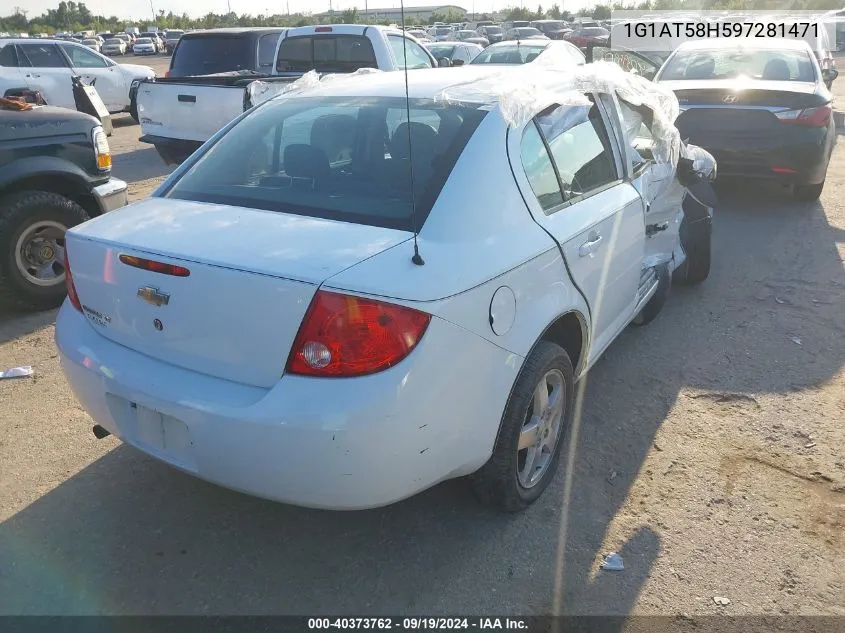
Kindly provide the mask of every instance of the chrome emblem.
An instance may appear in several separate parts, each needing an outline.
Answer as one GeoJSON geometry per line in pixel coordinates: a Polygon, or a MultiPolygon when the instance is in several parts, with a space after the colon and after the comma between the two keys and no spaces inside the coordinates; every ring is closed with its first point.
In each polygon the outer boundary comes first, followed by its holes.
{"type": "Polygon", "coordinates": [[[728,95],[723,98],[723,103],[728,104],[733,104],[737,102],[738,98],[736,95],[728,95]]]}
{"type": "Polygon", "coordinates": [[[170,295],[161,291],[157,288],[148,286],[140,288],[137,292],[137,296],[149,304],[158,307],[164,306],[169,303],[170,295]]]}

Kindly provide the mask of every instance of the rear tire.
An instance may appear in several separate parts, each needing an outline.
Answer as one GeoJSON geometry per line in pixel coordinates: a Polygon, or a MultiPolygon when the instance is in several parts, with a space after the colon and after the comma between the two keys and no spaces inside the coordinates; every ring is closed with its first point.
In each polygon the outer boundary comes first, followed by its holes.
{"type": "Polygon", "coordinates": [[[793,198],[797,201],[804,202],[813,202],[819,199],[824,187],[824,180],[820,183],[815,185],[795,185],[793,194],[793,198]]]}
{"type": "Polygon", "coordinates": [[[137,107],[137,95],[131,98],[129,111],[130,115],[137,125],[139,122],[139,117],[137,107]]]}
{"type": "Polygon", "coordinates": [[[694,285],[702,282],[708,278],[711,266],[712,250],[712,221],[709,217],[690,223],[684,218],[680,228],[681,243],[686,254],[686,259],[675,271],[673,275],[673,281],[686,285],[694,285]]]}
{"type": "Polygon", "coordinates": [[[554,477],[563,445],[567,443],[574,410],[574,372],[570,358],[563,348],[548,341],[541,341],[529,355],[519,374],[505,409],[493,453],[488,462],[470,478],[476,495],[485,504],[507,512],[517,512],[525,509],[538,499],[554,477]],[[537,405],[537,410],[546,410],[545,417],[538,415],[535,410],[536,395],[545,389],[548,402],[547,408],[537,405]],[[519,449],[521,437],[524,442],[533,442],[529,448],[519,449]],[[548,446],[551,437],[554,442],[553,448],[548,446]],[[535,457],[528,461],[533,450],[535,457]]]}
{"type": "Polygon", "coordinates": [[[64,258],[55,257],[55,265],[44,264],[44,268],[49,267],[55,276],[55,281],[44,276],[41,285],[32,280],[33,272],[26,268],[35,256],[32,252],[34,245],[40,243],[33,237],[39,227],[44,227],[44,235],[54,236],[59,230],[61,238],[52,237],[52,242],[41,242],[48,248],[52,248],[58,254],[56,247],[64,249],[64,231],[90,219],[84,209],[71,200],[55,193],[39,191],[26,191],[5,197],[0,202],[0,302],[6,302],[25,309],[44,310],[57,307],[62,303],[66,294],[64,275],[64,258]],[[26,253],[19,252],[19,246],[26,249],[26,253]]]}

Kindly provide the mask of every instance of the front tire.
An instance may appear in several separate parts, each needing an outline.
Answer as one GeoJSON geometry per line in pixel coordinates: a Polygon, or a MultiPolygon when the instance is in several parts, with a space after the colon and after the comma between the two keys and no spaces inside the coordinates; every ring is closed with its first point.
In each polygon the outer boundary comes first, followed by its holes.
{"type": "Polygon", "coordinates": [[[65,296],[64,255],[65,231],[89,219],[84,209],[71,200],[55,193],[39,191],[26,191],[8,196],[0,201],[0,282],[0,302],[7,302],[25,309],[44,310],[60,306],[65,296]]]}
{"type": "Polygon", "coordinates": [[[492,456],[486,464],[471,477],[475,492],[483,503],[507,512],[517,512],[525,509],[538,499],[554,477],[562,448],[568,438],[574,410],[574,370],[567,352],[559,346],[548,341],[541,341],[529,355],[520,372],[506,407],[492,456]]]}

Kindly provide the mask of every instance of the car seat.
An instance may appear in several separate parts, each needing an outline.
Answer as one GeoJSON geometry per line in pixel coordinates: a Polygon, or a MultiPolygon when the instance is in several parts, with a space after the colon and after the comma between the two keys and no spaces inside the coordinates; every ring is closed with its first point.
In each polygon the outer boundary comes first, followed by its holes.
{"type": "Polygon", "coordinates": [[[775,58],[767,62],[762,73],[762,79],[773,81],[788,81],[791,77],[789,66],[785,60],[779,58],[775,58]]]}

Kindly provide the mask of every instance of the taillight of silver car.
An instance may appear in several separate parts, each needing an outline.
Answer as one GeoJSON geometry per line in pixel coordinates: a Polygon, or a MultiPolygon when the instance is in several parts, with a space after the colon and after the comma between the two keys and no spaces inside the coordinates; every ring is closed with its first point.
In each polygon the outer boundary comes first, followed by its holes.
{"type": "Polygon", "coordinates": [[[320,290],[316,293],[304,317],[287,362],[286,373],[318,377],[349,377],[373,374],[394,366],[410,354],[422,338],[431,320],[431,315],[411,308],[360,297],[320,290]]]}

